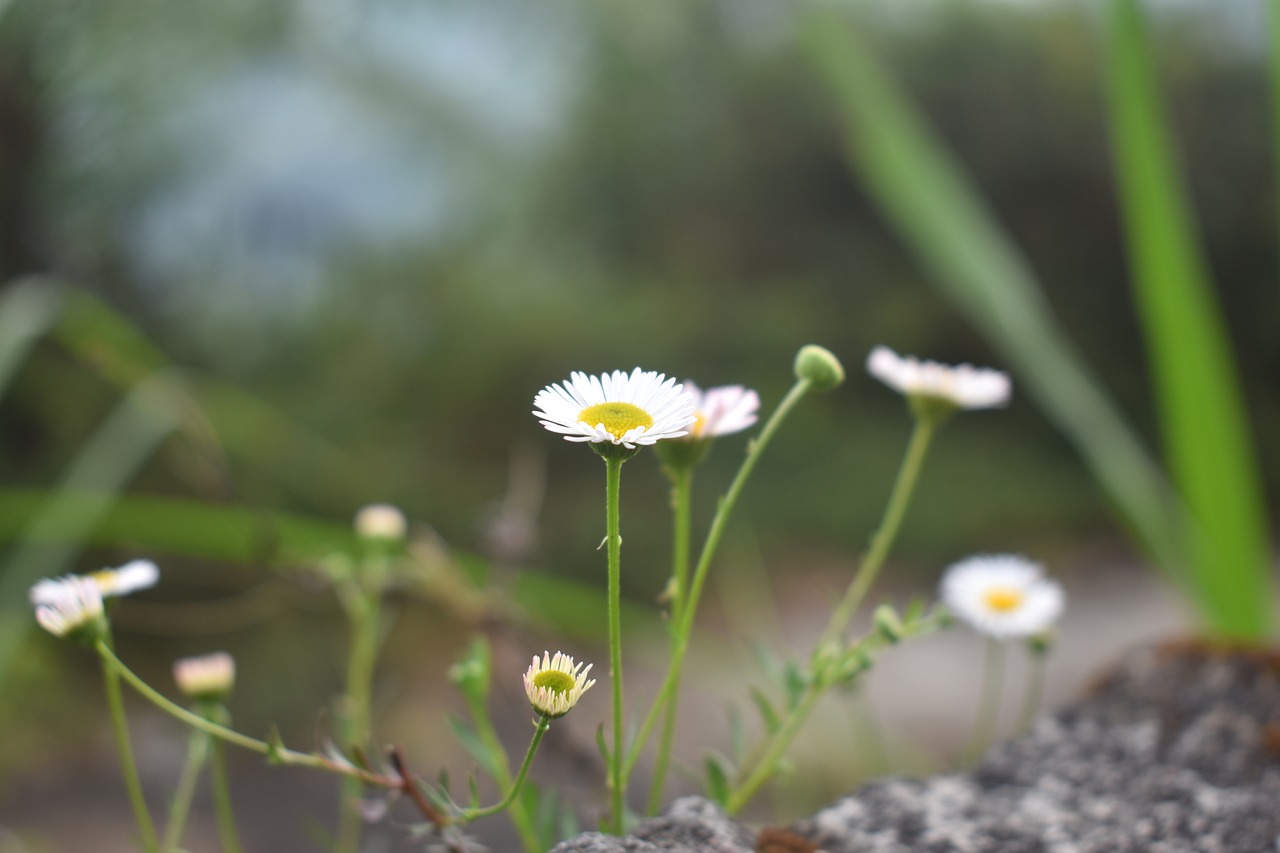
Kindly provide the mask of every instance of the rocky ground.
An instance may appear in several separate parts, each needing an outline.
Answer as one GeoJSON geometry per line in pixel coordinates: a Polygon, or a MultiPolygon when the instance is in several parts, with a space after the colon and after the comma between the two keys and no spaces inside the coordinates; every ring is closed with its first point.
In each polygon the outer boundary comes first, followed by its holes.
{"type": "Polygon", "coordinates": [[[1280,851],[1280,652],[1212,650],[1190,643],[1149,648],[1131,655],[1095,685],[1084,699],[1038,722],[1028,736],[997,746],[971,771],[920,779],[879,780],[790,827],[752,830],[725,816],[714,804],[692,797],[676,800],[663,816],[642,823],[630,838],[613,838],[591,833],[561,843],[552,853],[817,853],[1265,853],[1280,851]]]}

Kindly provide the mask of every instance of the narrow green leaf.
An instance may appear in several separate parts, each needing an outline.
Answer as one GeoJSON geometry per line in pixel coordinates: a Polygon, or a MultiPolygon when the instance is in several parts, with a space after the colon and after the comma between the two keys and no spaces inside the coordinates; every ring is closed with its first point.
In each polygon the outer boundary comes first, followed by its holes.
{"type": "Polygon", "coordinates": [[[1135,291],[1154,380],[1167,462],[1192,519],[1193,588],[1212,629],[1223,636],[1256,640],[1265,637],[1271,625],[1273,595],[1269,571],[1262,490],[1228,335],[1201,252],[1159,97],[1150,48],[1138,0],[1109,0],[1107,7],[1107,78],[1113,147],[1135,291]]]}
{"type": "Polygon", "coordinates": [[[780,726],[779,716],[766,696],[759,688],[751,687],[751,697],[762,718],[767,734],[772,735],[776,733],[780,726]]]}
{"type": "Polygon", "coordinates": [[[25,279],[8,285],[0,299],[0,398],[34,345],[54,324],[62,304],[62,289],[44,279],[25,279]]]}
{"type": "Polygon", "coordinates": [[[722,805],[727,802],[729,795],[729,774],[725,769],[719,757],[714,755],[710,755],[705,759],[706,779],[706,788],[707,796],[715,802],[722,805]]]}
{"type": "Polygon", "coordinates": [[[464,748],[481,767],[492,776],[496,776],[500,759],[490,753],[482,738],[464,722],[452,714],[449,718],[449,725],[455,737],[464,748]]]}
{"type": "Polygon", "coordinates": [[[802,32],[804,46],[835,97],[848,140],[848,160],[875,202],[928,269],[939,288],[1000,351],[1017,372],[1029,394],[1074,445],[1142,545],[1178,579],[1183,579],[1188,553],[1180,534],[1181,516],[1165,478],[1060,327],[1026,261],[957,166],[883,70],[850,21],[827,8],[813,13],[802,32]]]}

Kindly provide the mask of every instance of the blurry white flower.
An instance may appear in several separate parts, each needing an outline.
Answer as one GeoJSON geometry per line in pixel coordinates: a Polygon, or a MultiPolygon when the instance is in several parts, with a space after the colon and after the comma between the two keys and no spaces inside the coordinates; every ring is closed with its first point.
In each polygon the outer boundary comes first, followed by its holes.
{"type": "Polygon", "coordinates": [[[940,592],[943,602],[953,614],[980,632],[997,639],[1029,637],[1046,632],[1060,616],[1065,604],[1065,595],[1057,583],[1044,577],[1042,566],[1023,557],[1014,555],[978,555],[951,565],[942,579],[940,592]]]}
{"type": "Polygon", "coordinates": [[[921,361],[911,356],[900,356],[885,346],[877,346],[870,354],[867,361],[867,370],[874,377],[908,397],[923,397],[942,402],[958,408],[971,409],[999,407],[1008,404],[1011,394],[1011,383],[1007,373],[987,368],[977,368],[967,364],[951,366],[931,361],[921,361]]]}
{"type": "Polygon", "coordinates": [[[745,430],[755,424],[760,403],[757,392],[738,385],[722,386],[702,391],[693,381],[685,380],[684,391],[693,397],[695,420],[686,439],[699,439],[712,438],[745,430]]]}
{"type": "Polygon", "coordinates": [[[529,701],[535,710],[551,718],[561,717],[574,707],[584,693],[596,683],[594,679],[586,679],[593,665],[575,664],[572,657],[558,652],[552,657],[546,651],[541,659],[534,655],[531,665],[524,675],[524,684],[529,701]]]}
{"type": "Polygon", "coordinates": [[[104,612],[101,592],[98,584],[89,577],[68,576],[57,580],[46,580],[37,585],[41,590],[40,601],[36,602],[35,587],[32,591],[32,599],[35,604],[35,618],[42,628],[59,637],[66,637],[86,628],[101,624],[104,612]]]}
{"type": "Polygon", "coordinates": [[[396,541],[403,540],[407,530],[407,523],[404,515],[398,508],[389,504],[380,503],[364,506],[356,515],[354,525],[357,534],[363,538],[396,541]]]}
{"type": "MultiPolygon", "coordinates": [[[[159,578],[159,570],[155,563],[149,560],[135,560],[115,569],[105,569],[80,577],[95,584],[101,597],[123,596],[155,585],[159,578]]],[[[47,604],[60,595],[60,588],[65,581],[75,576],[67,576],[59,579],[44,579],[34,585],[29,592],[30,603],[37,605],[47,604]]]]}
{"type": "Polygon", "coordinates": [[[565,436],[566,440],[576,442],[611,443],[631,450],[640,445],[651,445],[660,440],[686,435],[695,420],[693,397],[683,391],[683,387],[662,374],[637,368],[630,374],[619,371],[597,377],[574,371],[568,383],[549,385],[536,395],[534,414],[548,430],[565,436]]]}
{"type": "Polygon", "coordinates": [[[173,675],[179,689],[183,694],[191,698],[220,698],[229,693],[234,685],[235,677],[235,659],[229,654],[222,651],[201,656],[180,659],[173,664],[173,675]]]}

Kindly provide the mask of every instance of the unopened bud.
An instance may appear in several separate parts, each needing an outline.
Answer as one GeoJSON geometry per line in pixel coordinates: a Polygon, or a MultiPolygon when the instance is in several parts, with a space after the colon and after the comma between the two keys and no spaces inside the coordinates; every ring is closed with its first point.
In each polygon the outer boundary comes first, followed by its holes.
{"type": "Polygon", "coordinates": [[[842,383],[845,377],[845,371],[837,357],[827,349],[818,345],[810,344],[802,347],[797,354],[794,365],[795,374],[800,379],[808,381],[814,390],[825,391],[833,389],[842,383]]]}
{"type": "Polygon", "coordinates": [[[397,507],[389,504],[371,504],[363,508],[357,513],[354,526],[357,534],[363,538],[390,541],[399,541],[405,538],[407,527],[405,516],[397,507]]]}

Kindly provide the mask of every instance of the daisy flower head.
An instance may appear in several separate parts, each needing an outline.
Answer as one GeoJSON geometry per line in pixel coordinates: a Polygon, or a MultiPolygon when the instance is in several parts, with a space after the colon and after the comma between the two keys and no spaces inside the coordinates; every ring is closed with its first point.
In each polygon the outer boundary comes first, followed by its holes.
{"type": "Polygon", "coordinates": [[[573,658],[560,652],[553,656],[545,651],[542,659],[534,656],[531,664],[524,676],[524,683],[527,696],[534,710],[553,719],[563,716],[575,706],[584,693],[596,683],[594,679],[587,680],[592,664],[575,663],[573,658]]]}
{"type": "Polygon", "coordinates": [[[216,652],[210,654],[180,659],[174,663],[173,670],[174,680],[182,693],[192,699],[219,699],[225,697],[232,689],[235,679],[235,660],[230,654],[223,652],[216,652]]]}
{"type": "Polygon", "coordinates": [[[548,386],[536,395],[534,414],[548,430],[563,435],[570,442],[590,442],[601,455],[631,456],[641,445],[651,445],[660,440],[685,436],[695,421],[693,397],[684,392],[683,386],[662,374],[637,368],[629,374],[620,371],[594,376],[573,372],[569,381],[548,386]]]}
{"type": "MultiPolygon", "coordinates": [[[[105,569],[78,577],[97,586],[100,597],[120,597],[153,586],[159,581],[159,570],[154,562],[147,560],[135,560],[114,569],[105,569]]],[[[49,604],[62,597],[65,582],[75,577],[70,575],[62,578],[41,580],[32,587],[29,593],[30,602],[34,605],[49,604]]]]}
{"type": "Polygon", "coordinates": [[[1042,566],[1024,557],[1013,555],[978,555],[953,564],[945,573],[941,583],[940,593],[944,604],[954,615],[980,632],[998,640],[1036,636],[1048,632],[1065,607],[1065,595],[1057,583],[1045,577],[1042,566]]]}
{"type": "Polygon", "coordinates": [[[740,385],[720,386],[703,391],[692,381],[686,379],[683,385],[685,392],[691,395],[694,401],[694,422],[690,427],[686,440],[709,439],[742,431],[757,423],[760,401],[757,392],[740,385]]]}
{"type": "Polygon", "coordinates": [[[358,535],[365,539],[395,542],[403,540],[407,532],[407,521],[402,511],[393,505],[382,502],[365,506],[359,510],[354,519],[354,527],[358,535]]]}
{"type": "Polygon", "coordinates": [[[866,367],[871,375],[909,398],[917,415],[942,416],[956,409],[976,409],[1000,407],[1008,404],[1011,394],[1011,383],[1008,375],[1001,371],[969,365],[950,366],[931,361],[922,361],[912,356],[900,356],[885,346],[876,346],[869,355],[866,367]]]}
{"type": "Polygon", "coordinates": [[[39,625],[55,636],[82,639],[89,643],[103,634],[105,623],[102,595],[98,584],[91,577],[68,576],[55,580],[46,580],[37,585],[41,592],[40,601],[35,601],[36,587],[32,591],[32,597],[35,604],[35,617],[39,625]]]}

